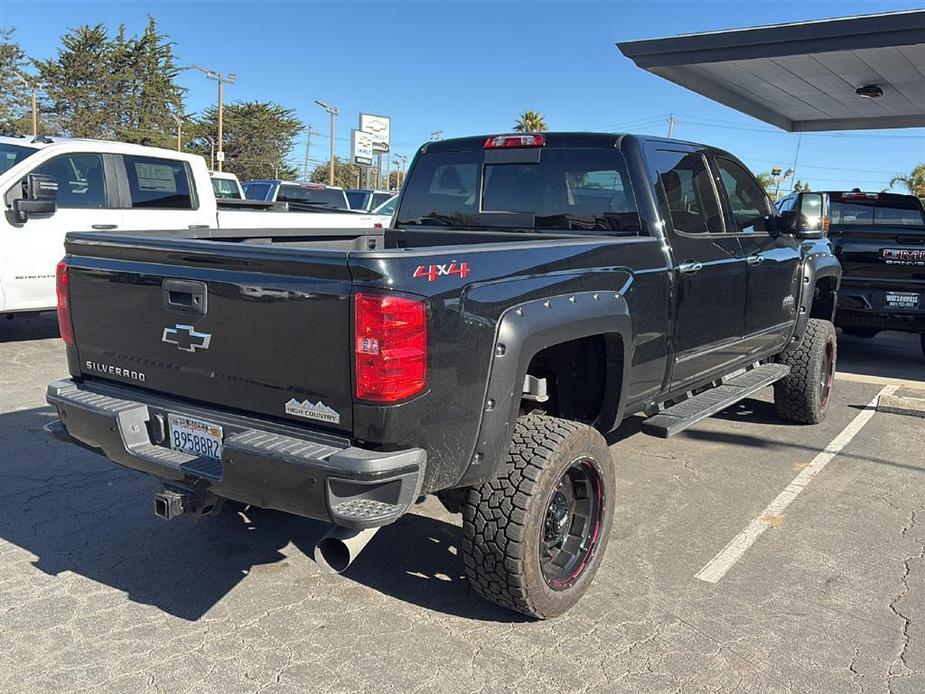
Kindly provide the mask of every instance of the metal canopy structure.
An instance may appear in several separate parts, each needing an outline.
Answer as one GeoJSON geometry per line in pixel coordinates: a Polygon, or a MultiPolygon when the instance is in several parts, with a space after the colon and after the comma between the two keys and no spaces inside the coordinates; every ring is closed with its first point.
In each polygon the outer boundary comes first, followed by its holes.
{"type": "Polygon", "coordinates": [[[732,108],[791,132],[810,131],[914,127],[925,126],[925,10],[910,11],[768,26],[617,43],[619,50],[639,67],[732,108]]]}

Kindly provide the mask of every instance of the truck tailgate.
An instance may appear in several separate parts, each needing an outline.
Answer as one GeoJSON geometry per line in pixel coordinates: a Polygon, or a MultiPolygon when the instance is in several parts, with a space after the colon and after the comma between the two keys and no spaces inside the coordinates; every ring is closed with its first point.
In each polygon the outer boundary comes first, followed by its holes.
{"type": "Polygon", "coordinates": [[[915,226],[904,227],[876,226],[852,228],[848,225],[832,227],[830,235],[843,268],[845,282],[864,282],[875,281],[878,286],[901,290],[921,290],[925,282],[925,227],[915,226]]]}
{"type": "Polygon", "coordinates": [[[204,403],[234,403],[237,409],[343,431],[351,429],[350,293],[351,287],[347,252],[187,240],[71,234],[67,243],[70,301],[81,375],[123,382],[204,403]]]}

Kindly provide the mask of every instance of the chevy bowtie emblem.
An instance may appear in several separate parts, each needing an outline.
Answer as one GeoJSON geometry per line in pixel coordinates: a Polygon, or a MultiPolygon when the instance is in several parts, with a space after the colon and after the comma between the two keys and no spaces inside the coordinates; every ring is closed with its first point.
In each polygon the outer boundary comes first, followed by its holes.
{"type": "Polygon", "coordinates": [[[181,351],[193,352],[208,349],[211,341],[211,334],[196,332],[192,326],[178,324],[174,327],[164,329],[162,337],[162,342],[176,345],[181,351]]]}

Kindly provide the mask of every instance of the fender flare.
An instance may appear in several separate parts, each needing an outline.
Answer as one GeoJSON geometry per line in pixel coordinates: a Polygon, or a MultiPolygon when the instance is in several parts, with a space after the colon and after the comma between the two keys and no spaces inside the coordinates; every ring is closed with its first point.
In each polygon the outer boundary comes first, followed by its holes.
{"type": "MultiPolygon", "coordinates": [[[[796,323],[790,342],[784,351],[788,351],[797,345],[803,337],[810,317],[817,284],[822,279],[835,277],[836,283],[836,290],[840,287],[842,268],[837,258],[829,253],[815,253],[807,256],[803,263],[802,282],[802,288],[796,323]]],[[[831,319],[834,320],[834,305],[831,319]]]]}
{"type": "Polygon", "coordinates": [[[610,420],[616,421],[629,376],[629,367],[632,361],[632,322],[623,292],[608,290],[570,293],[521,303],[506,310],[499,321],[477,440],[466,469],[456,486],[465,486],[493,478],[509,447],[519,412],[524,376],[533,357],[547,347],[588,336],[616,334],[622,338],[624,350],[620,393],[616,393],[605,386],[604,407],[611,406],[610,420]]]}

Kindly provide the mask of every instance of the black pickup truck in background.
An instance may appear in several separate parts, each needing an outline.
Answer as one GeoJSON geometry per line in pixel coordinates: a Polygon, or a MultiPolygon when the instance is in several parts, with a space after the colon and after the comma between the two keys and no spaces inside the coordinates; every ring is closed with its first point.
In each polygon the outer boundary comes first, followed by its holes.
{"type": "MultiPolygon", "coordinates": [[[[855,191],[832,191],[823,193],[833,249],[843,268],[843,276],[835,322],[845,333],[861,337],[872,337],[884,330],[895,330],[920,334],[923,356],[925,356],[925,210],[920,199],[912,195],[855,191]]],[[[780,210],[792,210],[798,203],[799,194],[793,194],[781,200],[778,204],[780,210]]]]}
{"type": "Polygon", "coordinates": [[[154,511],[163,518],[204,516],[227,499],[328,521],[335,527],[315,548],[319,562],[342,571],[380,526],[397,521],[424,494],[436,494],[448,509],[463,514],[462,551],[466,574],[475,590],[495,603],[539,618],[559,615],[581,598],[601,561],[618,501],[611,454],[603,435],[632,413],[645,413],[644,432],[666,437],[772,383],[777,410],[784,420],[814,424],[825,416],[835,372],[836,344],[833,316],[841,271],[817,214],[778,213],[748,170],[728,152],[688,142],[611,134],[546,133],[473,137],[426,143],[413,160],[391,230],[252,231],[224,241],[183,238],[179,234],[70,234],[58,273],[59,318],[71,377],[49,384],[47,397],[61,419],[47,427],[53,436],[101,451],[113,461],[161,479],[154,511]]]}

